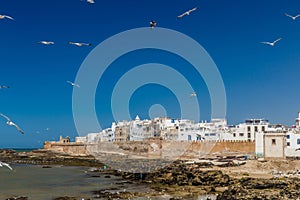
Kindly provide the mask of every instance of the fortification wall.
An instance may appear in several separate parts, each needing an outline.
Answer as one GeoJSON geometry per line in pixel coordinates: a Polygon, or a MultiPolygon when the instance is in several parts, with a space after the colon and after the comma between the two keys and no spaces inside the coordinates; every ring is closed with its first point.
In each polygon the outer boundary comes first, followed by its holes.
{"type": "Polygon", "coordinates": [[[45,142],[44,145],[44,149],[49,150],[56,151],[64,153],[67,153],[73,155],[86,155],[87,153],[86,149],[86,145],[79,143],[68,143],[50,142],[45,142]]]}
{"type": "Polygon", "coordinates": [[[255,142],[251,141],[198,141],[194,142],[182,141],[174,141],[152,140],[147,141],[131,141],[123,143],[121,142],[114,143],[108,142],[93,144],[69,143],[45,143],[44,147],[45,149],[57,151],[72,154],[87,154],[94,155],[98,153],[113,154],[129,154],[132,156],[144,156],[148,158],[166,158],[177,159],[196,158],[208,156],[214,154],[220,155],[231,154],[255,154],[255,142]]]}

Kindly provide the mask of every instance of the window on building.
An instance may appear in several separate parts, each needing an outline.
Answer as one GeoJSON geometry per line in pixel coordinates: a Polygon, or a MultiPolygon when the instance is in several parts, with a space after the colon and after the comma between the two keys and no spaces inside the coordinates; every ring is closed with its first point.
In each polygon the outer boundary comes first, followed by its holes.
{"type": "Polygon", "coordinates": [[[262,129],[263,132],[265,132],[265,126],[263,126],[262,129]]]}
{"type": "Polygon", "coordinates": [[[239,136],[242,137],[244,136],[244,133],[239,133],[239,136]]]}
{"type": "Polygon", "coordinates": [[[290,139],[290,135],[286,135],[286,138],[289,139],[290,139]]]}
{"type": "Polygon", "coordinates": [[[272,145],[276,145],[276,139],[272,139],[272,145]]]}
{"type": "Polygon", "coordinates": [[[287,142],[287,146],[290,146],[290,142],[287,142]]]}
{"type": "Polygon", "coordinates": [[[188,135],[188,141],[191,141],[192,140],[191,135],[188,135]]]}
{"type": "Polygon", "coordinates": [[[248,139],[252,138],[251,137],[251,133],[248,133],[248,139]]]}
{"type": "Polygon", "coordinates": [[[297,144],[300,144],[300,139],[297,139],[297,144]]]}
{"type": "Polygon", "coordinates": [[[256,133],[257,131],[258,133],[258,127],[256,125],[254,128],[256,133]]]}
{"type": "Polygon", "coordinates": [[[233,133],[233,137],[236,137],[236,133],[233,133]]]}
{"type": "Polygon", "coordinates": [[[251,127],[249,125],[247,128],[248,133],[249,132],[251,131],[251,127]]]}

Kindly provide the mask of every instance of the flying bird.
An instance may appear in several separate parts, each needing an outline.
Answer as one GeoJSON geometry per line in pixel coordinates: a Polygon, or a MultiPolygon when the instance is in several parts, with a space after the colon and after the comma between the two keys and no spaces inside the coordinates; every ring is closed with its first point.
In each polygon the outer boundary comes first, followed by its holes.
{"type": "Polygon", "coordinates": [[[86,1],[87,3],[94,4],[96,2],[93,0],[80,0],[82,1],[86,1]]]}
{"type": "Polygon", "coordinates": [[[46,45],[53,45],[55,43],[51,41],[39,41],[38,43],[46,45]]]}
{"type": "Polygon", "coordinates": [[[193,92],[190,94],[190,98],[195,97],[197,96],[196,92],[193,92]]]}
{"type": "Polygon", "coordinates": [[[0,15],[0,19],[5,19],[6,18],[12,20],[13,20],[15,19],[7,15],[0,15]]]}
{"type": "Polygon", "coordinates": [[[190,15],[190,13],[195,11],[199,8],[196,7],[194,8],[189,10],[185,12],[177,17],[179,19],[187,15],[190,15]]]}
{"type": "Polygon", "coordinates": [[[69,44],[74,45],[79,47],[86,46],[91,46],[91,44],[89,43],[85,43],[73,42],[69,42],[69,44]]]}
{"type": "Polygon", "coordinates": [[[4,162],[1,162],[0,160],[0,167],[3,167],[4,166],[10,169],[11,170],[13,170],[11,166],[8,164],[4,162]]]}
{"type": "Polygon", "coordinates": [[[261,42],[262,44],[266,44],[271,46],[275,46],[276,43],[282,39],[283,38],[279,38],[273,42],[261,42]]]}
{"type": "Polygon", "coordinates": [[[300,17],[300,14],[299,14],[295,16],[290,15],[286,13],[285,14],[286,16],[292,18],[290,19],[295,20],[299,17],[300,17]]]}
{"type": "Polygon", "coordinates": [[[16,128],[17,128],[17,129],[20,133],[24,134],[24,131],[22,129],[21,130],[19,126],[10,120],[11,119],[4,115],[4,114],[0,113],[0,116],[4,117],[7,121],[6,123],[8,124],[6,125],[13,126],[16,128]]]}
{"type": "Polygon", "coordinates": [[[10,88],[10,86],[2,85],[0,85],[0,89],[6,89],[10,88]]]}
{"type": "Polygon", "coordinates": [[[70,81],[68,81],[66,82],[72,85],[72,86],[80,88],[81,87],[77,84],[70,81]]]}
{"type": "Polygon", "coordinates": [[[152,30],[155,26],[156,28],[157,23],[156,22],[152,20],[151,22],[150,20],[150,27],[152,30]]]}

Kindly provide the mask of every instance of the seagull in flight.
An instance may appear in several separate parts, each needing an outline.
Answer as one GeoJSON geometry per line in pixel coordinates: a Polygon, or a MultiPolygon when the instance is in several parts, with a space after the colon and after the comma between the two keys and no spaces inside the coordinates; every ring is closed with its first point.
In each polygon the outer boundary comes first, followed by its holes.
{"type": "Polygon", "coordinates": [[[150,27],[152,30],[155,26],[156,28],[157,23],[156,22],[152,20],[151,22],[150,20],[150,27]]]}
{"type": "Polygon", "coordinates": [[[18,131],[22,134],[24,134],[24,131],[22,129],[21,130],[19,126],[10,120],[10,118],[9,118],[3,114],[1,113],[0,112],[0,116],[4,117],[7,121],[6,123],[8,124],[6,125],[13,126],[16,128],[17,128],[18,131]]]}
{"type": "Polygon", "coordinates": [[[299,17],[300,17],[300,14],[299,14],[295,16],[290,15],[286,13],[285,14],[286,16],[292,18],[290,19],[295,20],[299,17]]]}
{"type": "Polygon", "coordinates": [[[10,86],[2,85],[0,85],[0,89],[6,89],[10,88],[10,86]]]}
{"type": "Polygon", "coordinates": [[[51,41],[39,41],[38,43],[46,45],[53,45],[55,43],[51,41]]]}
{"type": "Polygon", "coordinates": [[[68,81],[66,82],[72,85],[72,86],[80,88],[81,87],[77,84],[70,81],[68,81]]]}
{"type": "Polygon", "coordinates": [[[86,1],[87,3],[94,4],[96,2],[93,0],[80,0],[82,1],[86,1]]]}
{"type": "Polygon", "coordinates": [[[3,167],[4,166],[10,169],[11,170],[13,170],[11,166],[8,164],[4,162],[1,162],[0,160],[0,167],[3,167]]]}
{"type": "Polygon", "coordinates": [[[74,45],[79,47],[86,46],[91,46],[91,44],[89,43],[85,43],[73,42],[69,42],[69,44],[74,45]]]}
{"type": "Polygon", "coordinates": [[[13,20],[15,19],[7,15],[0,15],[0,19],[5,19],[6,18],[12,20],[13,20]]]}
{"type": "Polygon", "coordinates": [[[190,13],[195,11],[199,8],[196,7],[194,8],[189,10],[185,12],[177,17],[179,19],[187,15],[190,15],[190,13]]]}
{"type": "Polygon", "coordinates": [[[261,42],[262,44],[266,44],[271,46],[275,46],[276,43],[282,39],[283,38],[279,38],[273,42],[261,42]]]}
{"type": "Polygon", "coordinates": [[[196,92],[193,92],[190,94],[190,98],[195,97],[197,96],[196,92]]]}

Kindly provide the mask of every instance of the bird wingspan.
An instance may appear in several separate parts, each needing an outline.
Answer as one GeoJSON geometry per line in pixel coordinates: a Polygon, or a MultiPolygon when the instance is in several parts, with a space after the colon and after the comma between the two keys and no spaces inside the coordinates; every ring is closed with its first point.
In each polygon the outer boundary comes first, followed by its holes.
{"type": "Polygon", "coordinates": [[[259,43],[271,45],[271,43],[269,42],[261,42],[259,43]]]}
{"type": "Polygon", "coordinates": [[[177,17],[177,18],[181,18],[187,14],[186,12],[182,14],[177,17]]]}
{"type": "Polygon", "coordinates": [[[194,8],[188,11],[191,12],[198,10],[197,9],[197,7],[194,8]]]}
{"type": "Polygon", "coordinates": [[[13,123],[12,122],[13,127],[14,125],[20,133],[24,134],[24,132],[17,124],[13,123]]]}
{"type": "Polygon", "coordinates": [[[13,20],[15,19],[7,15],[5,15],[3,16],[9,19],[13,20]]]}
{"type": "Polygon", "coordinates": [[[286,12],[285,15],[291,18],[292,18],[294,17],[288,14],[286,12]]]}
{"type": "Polygon", "coordinates": [[[275,43],[281,40],[283,38],[279,38],[272,43],[275,43]]]}
{"type": "Polygon", "coordinates": [[[5,115],[1,113],[0,112],[0,116],[1,116],[8,120],[9,121],[11,121],[10,118],[5,115]]]}
{"type": "Polygon", "coordinates": [[[11,166],[9,164],[2,162],[0,163],[4,166],[5,166],[11,170],[13,170],[11,166]]]}

